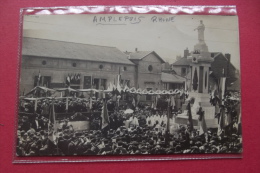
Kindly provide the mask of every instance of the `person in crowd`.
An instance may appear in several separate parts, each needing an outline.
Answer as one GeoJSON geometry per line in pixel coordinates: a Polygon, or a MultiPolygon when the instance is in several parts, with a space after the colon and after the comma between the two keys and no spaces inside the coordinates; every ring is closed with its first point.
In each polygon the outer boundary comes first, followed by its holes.
{"type": "Polygon", "coordinates": [[[39,131],[42,129],[42,125],[43,125],[42,119],[41,119],[39,114],[37,114],[36,113],[35,118],[31,118],[33,119],[31,123],[31,128],[32,128],[36,131],[38,132],[39,131]]]}
{"type": "Polygon", "coordinates": [[[62,124],[62,129],[65,130],[69,130],[73,131],[74,130],[72,125],[70,124],[68,119],[65,119],[64,122],[64,124],[62,124]]]}
{"type": "MultiPolygon", "coordinates": [[[[226,100],[224,106],[229,114],[231,123],[228,129],[229,133],[226,133],[222,136],[218,136],[216,129],[208,129],[207,135],[200,135],[198,130],[191,131],[189,126],[176,124],[175,119],[177,112],[169,114],[169,121],[167,118],[167,109],[162,109],[162,113],[158,111],[152,116],[152,112],[151,108],[145,106],[137,109],[131,114],[126,114],[121,110],[109,112],[110,126],[106,134],[102,134],[101,125],[100,106],[102,109],[102,100],[97,100],[90,119],[91,125],[98,118],[97,127],[91,126],[89,130],[72,130],[73,128],[70,124],[69,119],[65,119],[63,124],[53,134],[53,129],[49,129],[50,126],[49,113],[42,111],[46,107],[50,107],[48,100],[44,100],[40,103],[45,106],[36,108],[41,110],[39,114],[34,114],[34,116],[24,116],[27,114],[21,114],[21,118],[18,125],[16,154],[19,156],[36,156],[65,155],[117,155],[140,154],[161,154],[216,153],[242,153],[242,141],[240,125],[240,106],[238,101],[230,100],[226,100]],[[169,122],[169,133],[165,134],[165,127],[168,120],[169,122]],[[129,121],[129,128],[126,128],[125,121],[129,121]]],[[[73,114],[71,115],[77,115],[76,110],[86,111],[85,107],[86,105],[84,101],[74,98],[69,100],[73,114]]],[[[33,102],[27,102],[23,110],[24,112],[30,103],[34,109],[33,102]]],[[[56,105],[62,104],[66,105],[65,101],[54,101],[56,105]]],[[[65,112],[65,107],[59,111],[65,112]]],[[[199,110],[199,114],[204,110],[199,110]]],[[[85,116],[82,112],[80,116],[85,116]]]]}
{"type": "Polygon", "coordinates": [[[129,119],[129,126],[131,127],[135,127],[139,126],[139,122],[136,115],[134,114],[133,113],[129,119]]]}

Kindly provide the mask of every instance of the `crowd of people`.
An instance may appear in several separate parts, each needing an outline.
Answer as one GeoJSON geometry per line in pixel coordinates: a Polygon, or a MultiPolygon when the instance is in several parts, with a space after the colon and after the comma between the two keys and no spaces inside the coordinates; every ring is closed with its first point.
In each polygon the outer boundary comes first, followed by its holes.
{"type": "MultiPolygon", "coordinates": [[[[58,123],[57,131],[50,130],[53,125],[43,112],[45,108],[39,108],[40,111],[34,113],[34,118],[22,117],[18,124],[17,153],[18,156],[39,156],[62,155],[117,155],[140,154],[170,154],[193,153],[242,153],[242,144],[241,129],[238,125],[239,112],[237,112],[239,101],[230,100],[225,102],[225,107],[227,114],[230,114],[231,120],[226,129],[220,136],[217,132],[217,129],[208,129],[206,133],[200,134],[198,129],[194,128],[192,131],[189,125],[181,125],[176,123],[175,119],[179,112],[172,109],[168,115],[168,110],[157,111],[145,106],[138,108],[131,113],[126,113],[122,110],[114,110],[109,112],[109,125],[105,128],[101,130],[101,116],[96,114],[92,121],[90,130],[75,131],[68,118],[58,123]],[[168,121],[167,114],[170,120],[168,121]]],[[[102,111],[102,100],[98,100],[94,109],[102,111]]],[[[42,100],[39,104],[40,107],[45,104],[50,106],[49,100],[42,100]]],[[[85,102],[79,100],[75,104],[80,105],[85,102]]],[[[55,101],[56,107],[60,104],[60,101],[55,101]]],[[[107,101],[107,107],[109,108],[110,101],[107,101]]],[[[215,116],[219,116],[218,111],[215,116]]],[[[27,104],[24,108],[28,108],[27,104]]],[[[111,100],[111,105],[114,103],[111,100]]]]}

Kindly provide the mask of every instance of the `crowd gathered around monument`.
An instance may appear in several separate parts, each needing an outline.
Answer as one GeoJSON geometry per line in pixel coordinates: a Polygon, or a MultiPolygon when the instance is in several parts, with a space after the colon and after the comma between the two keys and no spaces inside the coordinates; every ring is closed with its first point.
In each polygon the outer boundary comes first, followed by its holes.
{"type": "MultiPolygon", "coordinates": [[[[242,153],[242,144],[240,114],[240,101],[235,99],[226,99],[222,105],[218,97],[211,97],[210,103],[216,107],[216,118],[225,123],[220,134],[217,128],[207,128],[201,131],[201,128],[194,128],[191,123],[183,124],[176,123],[176,117],[183,112],[182,106],[185,102],[175,103],[174,106],[169,105],[169,97],[159,97],[156,107],[142,103],[124,102],[124,104],[119,104],[111,98],[105,99],[97,99],[92,102],[85,98],[70,98],[66,103],[66,99],[61,99],[51,100],[46,98],[38,101],[36,112],[34,109],[36,106],[33,101],[24,100],[20,101],[19,118],[17,134],[17,156],[24,156],[77,155],[118,155],[141,154],[165,154],[198,153],[242,153]],[[53,128],[54,124],[50,119],[50,109],[53,105],[57,117],[58,113],[69,114],[70,116],[56,121],[58,126],[54,132],[53,128]],[[70,122],[77,118],[91,123],[88,130],[76,130],[70,122]],[[103,129],[102,115],[104,112],[104,106],[106,104],[108,123],[103,129]],[[221,109],[224,117],[220,118],[221,114],[221,109]]],[[[227,98],[232,98],[231,94],[227,94],[227,98]]],[[[202,116],[200,108],[198,114],[202,116]]],[[[187,99],[187,95],[182,95],[187,99]]]]}

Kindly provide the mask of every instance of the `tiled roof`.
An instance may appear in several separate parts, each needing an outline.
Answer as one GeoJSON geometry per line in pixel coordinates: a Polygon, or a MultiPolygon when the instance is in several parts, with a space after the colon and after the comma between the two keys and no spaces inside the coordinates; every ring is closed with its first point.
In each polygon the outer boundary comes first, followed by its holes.
{"type": "Polygon", "coordinates": [[[141,59],[150,54],[151,53],[153,52],[151,51],[138,51],[136,52],[131,52],[129,55],[131,56],[128,58],[133,59],[141,59]]]}
{"type": "Polygon", "coordinates": [[[68,42],[53,40],[42,39],[25,37],[23,38],[22,49],[22,55],[36,56],[56,58],[73,59],[92,61],[104,62],[115,63],[134,65],[131,61],[127,59],[127,55],[125,54],[115,47],[100,46],[94,45],[85,44],[68,42]]]}
{"type": "Polygon", "coordinates": [[[147,56],[148,55],[152,53],[153,53],[160,59],[162,63],[166,63],[165,62],[156,52],[152,51],[135,51],[137,52],[132,52],[128,53],[129,59],[132,60],[140,60],[147,56]]]}
{"type": "Polygon", "coordinates": [[[186,58],[182,58],[178,60],[171,65],[176,66],[189,66],[191,64],[191,60],[189,60],[186,58]]]}
{"type": "Polygon", "coordinates": [[[164,73],[162,71],[161,76],[161,80],[162,82],[173,83],[182,83],[186,81],[186,80],[185,78],[174,74],[164,73]]]}

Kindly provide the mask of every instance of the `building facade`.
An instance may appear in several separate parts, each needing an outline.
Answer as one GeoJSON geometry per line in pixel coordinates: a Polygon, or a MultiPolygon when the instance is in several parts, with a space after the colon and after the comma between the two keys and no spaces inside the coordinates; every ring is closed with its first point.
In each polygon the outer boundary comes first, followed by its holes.
{"type": "MultiPolygon", "coordinates": [[[[107,89],[109,83],[116,84],[118,75],[121,74],[121,84],[132,87],[150,90],[165,89],[174,89],[183,87],[185,81],[182,77],[162,72],[162,64],[166,62],[154,51],[139,51],[124,53],[114,47],[101,46],[50,40],[24,37],[23,40],[22,57],[20,79],[20,94],[29,92],[30,90],[36,86],[43,86],[54,89],[67,87],[66,82],[68,77],[70,80],[70,87],[76,89],[86,89],[90,88],[101,89],[107,89]]],[[[145,97],[140,100],[150,100],[150,97],[145,97]]]]}
{"type": "Polygon", "coordinates": [[[62,88],[66,87],[66,80],[69,75],[71,80],[70,87],[76,89],[85,89],[89,88],[102,89],[106,89],[109,83],[115,83],[118,74],[120,73],[122,81],[131,87],[131,86],[135,86],[135,66],[131,61],[127,59],[126,55],[116,48],[82,44],[40,39],[28,38],[24,38],[23,43],[21,68],[20,81],[20,93],[24,92],[26,93],[34,87],[38,85],[50,88],[62,88]],[[42,79],[37,84],[39,73],[42,79]]]}

